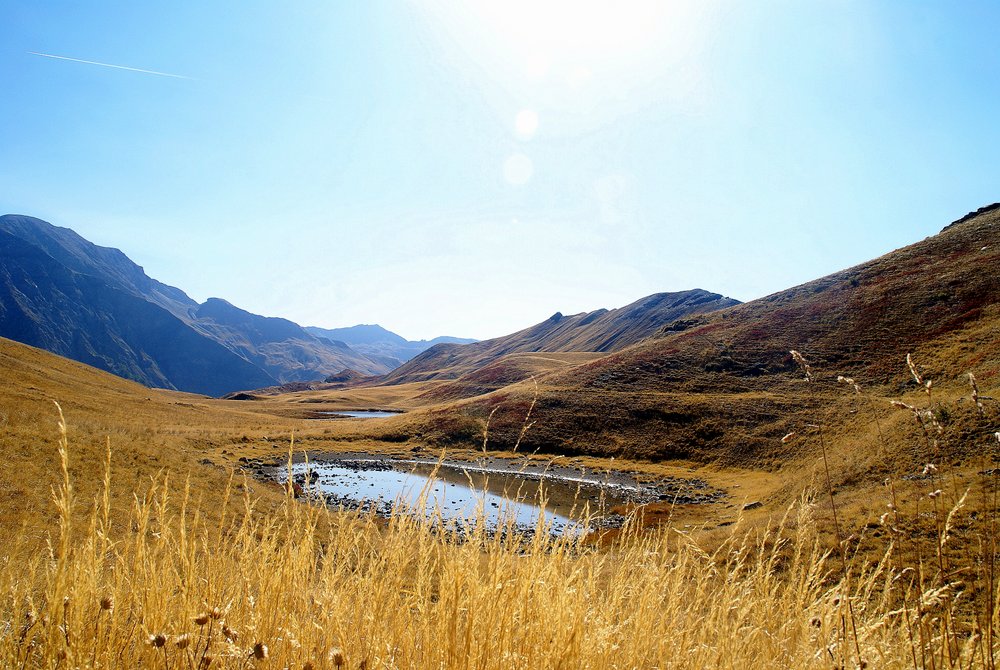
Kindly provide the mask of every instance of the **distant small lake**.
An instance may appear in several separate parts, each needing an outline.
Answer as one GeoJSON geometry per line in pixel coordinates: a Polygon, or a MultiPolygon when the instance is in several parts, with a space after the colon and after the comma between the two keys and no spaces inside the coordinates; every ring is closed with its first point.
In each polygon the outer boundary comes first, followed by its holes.
{"type": "MultiPolygon", "coordinates": [[[[444,520],[464,525],[477,517],[477,510],[481,508],[483,521],[493,530],[504,520],[511,518],[520,531],[534,530],[541,516],[553,534],[560,534],[579,529],[579,520],[586,504],[593,515],[607,513],[610,508],[634,499],[634,492],[626,488],[566,477],[543,476],[452,464],[437,466],[431,463],[382,459],[356,459],[326,462],[295,463],[291,475],[306,490],[321,497],[329,505],[375,512],[387,516],[397,502],[413,511],[419,511],[423,494],[425,514],[439,512],[444,520]]],[[[286,481],[287,474],[278,477],[286,481]]]]}
{"type": "Polygon", "coordinates": [[[328,411],[316,412],[318,414],[331,419],[342,418],[383,418],[400,415],[403,412],[396,412],[373,410],[361,410],[359,411],[328,411]]]}

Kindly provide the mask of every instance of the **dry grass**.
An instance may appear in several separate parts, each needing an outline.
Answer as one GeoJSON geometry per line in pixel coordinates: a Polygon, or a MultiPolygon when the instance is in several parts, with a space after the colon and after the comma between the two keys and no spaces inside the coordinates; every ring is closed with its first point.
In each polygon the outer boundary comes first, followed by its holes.
{"type": "MultiPolygon", "coordinates": [[[[51,503],[51,489],[61,481],[55,443],[56,419],[53,401],[58,400],[69,419],[68,435],[75,449],[69,469],[81,498],[90,500],[99,492],[108,440],[113,444],[117,456],[112,464],[112,518],[120,525],[128,518],[133,491],[143,491],[160,472],[171,472],[171,494],[181,495],[185,478],[190,478],[194,498],[201,500],[203,513],[215,517],[232,465],[237,462],[236,450],[272,449],[271,443],[281,443],[287,449],[289,435],[303,423],[245,411],[242,403],[229,403],[191,394],[150,389],[55,355],[0,338],[0,481],[0,548],[10,543],[17,530],[38,539],[57,522],[51,503]]],[[[256,495],[280,505],[280,491],[270,496],[264,487],[252,483],[256,495]]]]}
{"type": "MultiPolygon", "coordinates": [[[[813,381],[806,383],[776,351],[784,331],[733,330],[738,356],[720,370],[704,370],[700,360],[727,360],[712,347],[675,353],[663,348],[693,334],[680,332],[611,358],[614,366],[574,367],[590,381],[571,385],[563,373],[543,378],[538,396],[523,383],[450,406],[434,405],[379,423],[310,424],[302,438],[308,448],[465,443],[481,450],[484,424],[491,417],[489,446],[581,454],[704,458],[739,455],[759,490],[738,489],[732,473],[730,512],[707,506],[689,515],[655,509],[598,542],[591,538],[475,534],[464,538],[400,513],[384,524],[371,517],[334,514],[228,473],[239,455],[272,455],[304,421],[265,415],[277,401],[230,403],[146,389],[0,340],[0,419],[5,468],[0,473],[0,667],[527,668],[809,667],[994,668],[998,649],[998,436],[998,395],[997,305],[984,303],[972,317],[962,303],[951,309],[963,320],[942,334],[936,312],[923,321],[909,371],[895,353],[832,366],[831,352],[846,350],[838,339],[804,348],[813,381]],[[743,376],[738,361],[772,361],[770,377],[743,376]],[[746,496],[766,503],[724,527],[746,496]],[[61,398],[72,423],[58,427],[52,397],[61,398]],[[676,360],[689,366],[676,389],[668,384],[676,360]],[[862,386],[835,382],[837,372],[853,376],[862,386]],[[863,373],[874,371],[879,385],[869,392],[863,373]],[[979,379],[973,391],[966,370],[979,379]]],[[[844,276],[835,296],[881,276],[865,270],[844,276]]],[[[352,391],[322,400],[341,407],[386,391],[352,391]]],[[[416,387],[393,391],[400,406],[421,406],[416,387]]],[[[974,241],[944,249],[970,257],[984,245],[974,241]]],[[[994,295],[994,275],[983,276],[975,296],[994,295]]],[[[896,322],[882,320],[869,336],[877,340],[896,322]]],[[[797,290],[823,296],[828,283],[797,290]]],[[[813,310],[794,317],[813,325],[813,310]]],[[[295,402],[321,398],[301,393],[295,402]]]]}
{"type": "MultiPolygon", "coordinates": [[[[665,460],[681,458],[752,468],[774,468],[802,454],[779,442],[799,416],[819,410],[848,411],[849,404],[834,382],[838,374],[853,377],[886,399],[901,395],[912,381],[908,371],[900,363],[907,352],[914,352],[939,384],[974,372],[986,395],[996,395],[1000,384],[1000,277],[995,268],[1000,259],[1000,209],[980,214],[927,239],[874,260],[752,302],[677,322],[638,344],[593,361],[534,373],[541,391],[535,411],[536,425],[522,446],[532,451],[665,460]],[[788,349],[797,348],[829,379],[808,392],[788,349]]],[[[386,423],[388,439],[438,439],[441,444],[476,443],[490,414],[493,448],[509,448],[516,442],[524,411],[535,390],[530,380],[504,384],[518,377],[508,374],[516,361],[502,358],[481,371],[460,370],[465,378],[437,387],[423,397],[429,401],[456,399],[451,403],[413,412],[406,422],[386,423]]],[[[375,439],[380,425],[364,428],[375,439]]]]}
{"type": "Polygon", "coordinates": [[[522,668],[891,667],[992,668],[997,652],[997,502],[995,478],[972,490],[951,492],[941,474],[913,484],[921,492],[911,505],[896,501],[882,520],[888,535],[876,560],[860,548],[870,537],[843,538],[832,546],[816,518],[826,504],[801,497],[774,526],[754,529],[739,524],[705,541],[668,524],[646,531],[634,522],[600,548],[585,538],[476,533],[463,537],[402,513],[385,525],[368,516],[340,515],[285,497],[283,505],[260,515],[245,485],[239,495],[230,481],[211,520],[206,519],[187,485],[170,484],[165,473],[136,494],[127,521],[118,524],[111,513],[113,457],[109,447],[102,462],[105,474],[91,500],[78,495],[71,473],[74,456],[65,422],[58,423],[59,486],[53,493],[58,523],[44,552],[27,539],[8,545],[0,562],[0,666],[15,668],[221,667],[330,668],[522,668]],[[84,523],[78,511],[92,510],[84,523]]]}

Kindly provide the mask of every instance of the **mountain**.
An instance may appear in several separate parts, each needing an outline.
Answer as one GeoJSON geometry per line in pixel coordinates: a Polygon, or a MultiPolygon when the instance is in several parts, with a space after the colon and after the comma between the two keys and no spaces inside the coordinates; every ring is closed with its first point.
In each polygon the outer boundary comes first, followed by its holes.
{"type": "Polygon", "coordinates": [[[428,340],[410,341],[376,324],[371,325],[364,324],[351,327],[328,329],[316,327],[306,327],[307,331],[316,336],[344,342],[357,351],[392,368],[396,368],[432,346],[442,343],[467,344],[477,342],[473,339],[443,336],[428,340]]]}
{"type": "Polygon", "coordinates": [[[100,278],[103,283],[111,287],[140,297],[162,307],[181,319],[188,319],[192,309],[197,308],[197,303],[179,289],[161,283],[147,276],[141,267],[133,263],[121,250],[94,245],[70,229],[57,227],[34,217],[13,215],[0,216],[0,230],[19,239],[23,242],[39,249],[65,268],[75,273],[100,278]]]}
{"type": "Polygon", "coordinates": [[[284,383],[323,378],[347,368],[369,375],[385,373],[390,367],[351,350],[346,344],[315,337],[290,321],[253,315],[216,298],[199,305],[181,290],[155,281],[119,250],[96,246],[72,231],[28,216],[0,215],[0,336],[30,344],[151,386],[215,395],[284,383]]]}
{"type": "MultiPolygon", "coordinates": [[[[827,440],[870,431],[875,441],[891,439],[869,417],[888,421],[896,410],[886,401],[917,389],[905,360],[911,352],[920,372],[935,385],[913,403],[931,406],[943,422],[950,420],[980,432],[984,420],[968,401],[970,371],[979,379],[984,398],[995,396],[1000,374],[1000,206],[984,207],[948,226],[937,235],[865,263],[754,301],[713,312],[689,316],[660,328],[652,337],[601,358],[544,372],[532,382],[515,382],[478,396],[416,412],[386,428],[397,441],[404,435],[443,434],[442,440],[479,443],[488,419],[491,445],[507,449],[522,437],[521,447],[528,451],[614,455],[654,459],[685,458],[731,464],[776,467],[804,447],[816,449],[816,441],[782,441],[787,433],[814,431],[820,422],[851,429],[830,431],[827,440]],[[870,402],[859,409],[852,386],[838,382],[839,375],[859,382],[870,402]],[[789,351],[798,350],[810,364],[813,380],[807,383],[789,351]],[[531,431],[520,435],[530,407],[531,431]],[[951,399],[950,404],[938,405],[935,398],[951,399]],[[859,423],[862,410],[869,422],[859,423]]],[[[439,366],[449,363],[448,356],[430,349],[425,356],[439,366]]],[[[908,448],[896,454],[907,459],[932,458],[908,448]]],[[[915,441],[912,419],[900,433],[915,441]]],[[[877,454],[853,454],[851,458],[877,458],[877,454]]],[[[445,396],[446,384],[438,384],[437,397],[445,396]]],[[[407,375],[403,367],[392,375],[407,375]]]]}
{"type": "Polygon", "coordinates": [[[679,292],[654,294],[617,309],[604,309],[568,316],[557,313],[544,322],[506,336],[464,345],[445,343],[435,345],[387,375],[385,384],[459,378],[513,353],[556,352],[609,352],[616,351],[650,336],[663,326],[686,316],[715,310],[738,304],[736,300],[700,289],[679,292]]]}

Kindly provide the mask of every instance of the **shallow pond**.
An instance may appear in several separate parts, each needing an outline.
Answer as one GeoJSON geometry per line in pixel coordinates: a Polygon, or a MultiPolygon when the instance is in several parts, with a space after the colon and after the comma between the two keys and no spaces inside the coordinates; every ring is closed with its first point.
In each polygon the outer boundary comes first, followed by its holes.
{"type": "MultiPolygon", "coordinates": [[[[587,508],[592,515],[606,516],[611,508],[643,497],[641,487],[600,480],[598,476],[587,477],[541,471],[521,472],[471,463],[438,465],[434,463],[409,460],[355,458],[293,464],[292,478],[307,491],[322,497],[327,504],[352,509],[373,510],[380,514],[388,514],[397,502],[412,510],[423,509],[426,514],[440,513],[443,519],[463,525],[480,515],[491,529],[510,517],[520,530],[532,530],[542,518],[551,533],[558,534],[581,529],[579,521],[587,508]]],[[[287,473],[278,477],[287,480],[287,473]]]]}

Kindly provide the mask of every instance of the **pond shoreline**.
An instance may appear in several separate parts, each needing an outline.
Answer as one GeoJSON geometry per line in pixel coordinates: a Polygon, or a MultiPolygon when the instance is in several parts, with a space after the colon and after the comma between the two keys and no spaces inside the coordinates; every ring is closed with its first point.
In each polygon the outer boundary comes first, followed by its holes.
{"type": "MultiPolygon", "coordinates": [[[[415,468],[439,467],[454,472],[464,472],[481,476],[513,476],[532,482],[542,481],[549,485],[575,486],[581,491],[583,500],[597,500],[603,490],[625,500],[628,504],[669,503],[681,505],[701,505],[721,502],[727,497],[725,492],[712,487],[703,479],[666,476],[647,482],[641,482],[627,472],[607,469],[597,470],[522,457],[485,456],[472,460],[448,459],[421,457],[388,456],[364,451],[349,452],[304,454],[300,452],[293,455],[292,462],[299,467],[307,460],[319,466],[335,466],[354,471],[377,470],[393,470],[404,473],[415,468]]],[[[288,461],[285,457],[264,459],[247,459],[241,465],[259,479],[285,486],[288,475],[288,461]]],[[[351,503],[351,498],[338,498],[335,503],[351,503]]],[[[296,484],[308,484],[300,473],[296,484]]],[[[364,499],[360,496],[354,502],[364,499]]]]}

